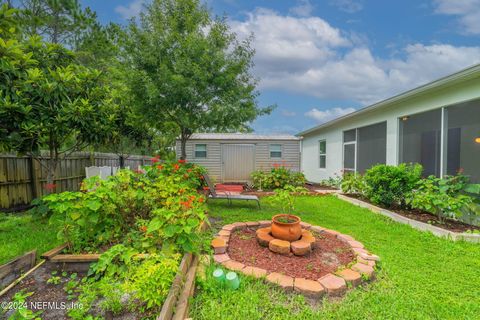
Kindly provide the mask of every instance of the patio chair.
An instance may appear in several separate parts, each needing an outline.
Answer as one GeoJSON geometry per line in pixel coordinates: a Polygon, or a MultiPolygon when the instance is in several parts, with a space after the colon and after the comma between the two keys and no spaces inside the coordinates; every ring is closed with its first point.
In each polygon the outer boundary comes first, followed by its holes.
{"type": "Polygon", "coordinates": [[[259,199],[258,197],[254,195],[250,195],[232,194],[228,191],[223,191],[226,193],[224,194],[220,194],[216,192],[214,184],[211,181],[208,175],[204,174],[203,176],[205,181],[207,184],[209,190],[208,191],[209,193],[207,199],[224,199],[228,200],[229,205],[232,205],[232,200],[236,200],[255,201],[257,202],[258,208],[261,208],[259,199]]]}

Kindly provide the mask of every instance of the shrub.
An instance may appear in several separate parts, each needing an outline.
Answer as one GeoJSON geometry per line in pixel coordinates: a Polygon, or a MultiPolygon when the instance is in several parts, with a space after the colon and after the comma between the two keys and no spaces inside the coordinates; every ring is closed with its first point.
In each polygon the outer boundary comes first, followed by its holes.
{"type": "Polygon", "coordinates": [[[328,177],[330,178],[322,180],[319,184],[324,186],[331,187],[338,189],[341,189],[342,185],[342,177],[338,175],[335,173],[333,177],[328,177]]]}
{"type": "Polygon", "coordinates": [[[445,217],[454,218],[461,214],[460,209],[472,202],[472,198],[461,193],[466,184],[466,177],[461,175],[456,176],[447,176],[442,179],[434,176],[430,176],[417,182],[417,189],[412,193],[411,200],[411,205],[415,208],[421,209],[437,215],[440,221],[443,222],[445,217]]]}
{"type": "Polygon", "coordinates": [[[81,192],[66,192],[58,194],[51,194],[43,198],[43,201],[53,213],[50,219],[60,223],[62,227],[59,231],[58,236],[65,241],[69,242],[74,251],[89,250],[102,245],[115,243],[126,239],[137,240],[144,249],[155,246],[161,246],[164,242],[180,244],[186,251],[191,251],[195,242],[195,231],[205,218],[204,197],[198,194],[196,188],[202,185],[201,174],[203,168],[176,162],[149,167],[145,167],[143,171],[122,170],[115,175],[106,180],[101,180],[97,177],[85,180],[81,192]]]}
{"type": "Polygon", "coordinates": [[[269,190],[283,188],[288,185],[293,186],[303,186],[306,181],[304,174],[300,172],[293,171],[283,166],[275,165],[269,172],[265,172],[260,170],[254,171],[251,175],[253,181],[254,187],[258,189],[269,190]]]}
{"type": "Polygon", "coordinates": [[[374,203],[383,205],[390,207],[397,205],[401,207],[405,207],[407,199],[421,177],[422,167],[418,164],[413,165],[401,164],[399,166],[383,165],[377,165],[366,171],[364,176],[365,188],[365,194],[368,199],[374,203]]]}
{"type": "Polygon", "coordinates": [[[341,182],[341,186],[342,192],[349,194],[358,194],[363,195],[365,190],[365,185],[363,177],[361,174],[350,173],[346,173],[343,178],[341,182]]]}

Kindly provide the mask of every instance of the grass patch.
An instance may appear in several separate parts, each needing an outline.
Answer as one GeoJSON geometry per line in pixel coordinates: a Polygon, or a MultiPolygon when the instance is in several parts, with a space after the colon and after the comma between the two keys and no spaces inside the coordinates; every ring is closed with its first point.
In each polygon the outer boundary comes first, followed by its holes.
{"type": "Polygon", "coordinates": [[[57,232],[53,226],[49,225],[48,219],[34,216],[30,214],[26,213],[8,214],[0,213],[0,265],[15,257],[23,254],[30,250],[37,249],[37,254],[39,255],[48,250],[60,244],[56,236],[57,232]]]}
{"type": "MultiPolygon", "coordinates": [[[[332,196],[324,197],[299,197],[296,206],[296,211],[303,221],[329,228],[351,235],[360,241],[370,250],[381,257],[381,268],[377,274],[377,280],[367,286],[350,291],[342,300],[334,302],[326,302],[317,308],[311,308],[302,297],[294,294],[286,294],[262,282],[243,277],[240,289],[236,291],[220,290],[201,290],[196,296],[192,305],[191,316],[196,319],[477,319],[480,312],[480,278],[478,274],[480,267],[480,245],[463,242],[454,242],[436,237],[429,233],[421,232],[360,207],[354,206],[332,196]]],[[[263,200],[261,210],[243,203],[235,203],[231,208],[224,202],[210,202],[209,207],[209,215],[218,221],[215,225],[219,226],[230,222],[264,220],[279,212],[278,208],[273,207],[263,200]]]]}

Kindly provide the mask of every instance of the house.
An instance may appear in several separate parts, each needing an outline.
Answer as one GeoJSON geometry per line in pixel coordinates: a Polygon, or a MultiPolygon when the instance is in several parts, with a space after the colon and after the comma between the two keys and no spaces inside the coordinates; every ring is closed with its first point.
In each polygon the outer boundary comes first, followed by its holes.
{"type": "MultiPolygon", "coordinates": [[[[217,182],[245,182],[250,180],[250,174],[256,170],[270,170],[274,164],[281,164],[286,166],[295,171],[299,171],[300,167],[300,138],[295,136],[285,135],[263,135],[236,133],[197,133],[192,135],[186,144],[186,160],[203,166],[208,170],[209,176],[217,182]]],[[[180,140],[176,140],[176,152],[178,158],[181,153],[181,149],[180,140]]]]}
{"type": "Polygon", "coordinates": [[[480,183],[480,65],[476,65],[456,73],[395,96],[302,132],[296,135],[303,138],[301,147],[302,153],[301,167],[309,181],[318,182],[343,172],[363,172],[375,164],[421,163],[424,168],[424,175],[437,175],[454,174],[459,170],[463,170],[464,174],[469,175],[472,182],[480,183]]]}

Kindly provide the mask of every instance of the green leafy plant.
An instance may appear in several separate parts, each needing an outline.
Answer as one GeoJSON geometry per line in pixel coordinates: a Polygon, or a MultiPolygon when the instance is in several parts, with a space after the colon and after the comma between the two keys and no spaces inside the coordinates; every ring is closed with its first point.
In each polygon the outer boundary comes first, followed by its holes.
{"type": "Polygon", "coordinates": [[[26,304],[27,298],[33,294],[33,292],[26,293],[22,290],[14,294],[12,303],[15,307],[14,314],[10,315],[9,320],[33,320],[31,319],[37,320],[41,319],[40,315],[41,315],[43,311],[34,312],[28,309],[26,304]]]}
{"type": "Polygon", "coordinates": [[[297,187],[288,185],[281,189],[276,189],[274,195],[268,198],[268,202],[269,201],[275,204],[280,207],[283,213],[287,213],[291,214],[295,209],[295,202],[298,195],[303,195],[307,194],[308,190],[303,187],[297,187]]]}
{"type": "Polygon", "coordinates": [[[287,186],[303,186],[307,180],[302,172],[293,171],[286,167],[279,164],[274,164],[272,169],[268,172],[260,170],[254,171],[251,175],[253,182],[255,188],[259,189],[268,190],[281,189],[287,186]]]}
{"type": "Polygon", "coordinates": [[[415,187],[417,183],[420,179],[423,168],[418,164],[411,165],[409,164],[401,164],[397,166],[387,165],[377,165],[366,171],[364,176],[365,188],[365,194],[368,199],[374,203],[384,205],[388,207],[396,205],[402,207],[406,207],[406,200],[411,192],[415,187]]]}
{"type": "Polygon", "coordinates": [[[343,178],[337,174],[335,173],[333,177],[328,177],[330,178],[322,180],[319,184],[325,186],[334,188],[339,189],[341,189],[342,185],[343,178]]]}
{"type": "Polygon", "coordinates": [[[60,283],[61,279],[61,277],[59,276],[51,276],[47,281],[48,284],[52,284],[56,285],[60,283]]]}
{"type": "Polygon", "coordinates": [[[363,176],[357,173],[346,173],[343,178],[341,182],[341,188],[343,193],[350,194],[358,194],[363,195],[365,190],[365,185],[364,181],[363,176]]]}
{"type": "Polygon", "coordinates": [[[410,202],[413,207],[424,210],[437,215],[438,219],[443,223],[445,217],[456,218],[460,213],[460,209],[472,202],[472,198],[461,193],[461,192],[465,186],[466,181],[464,176],[448,176],[442,179],[434,176],[430,176],[426,179],[423,179],[417,182],[417,187],[412,194],[410,202]]]}

